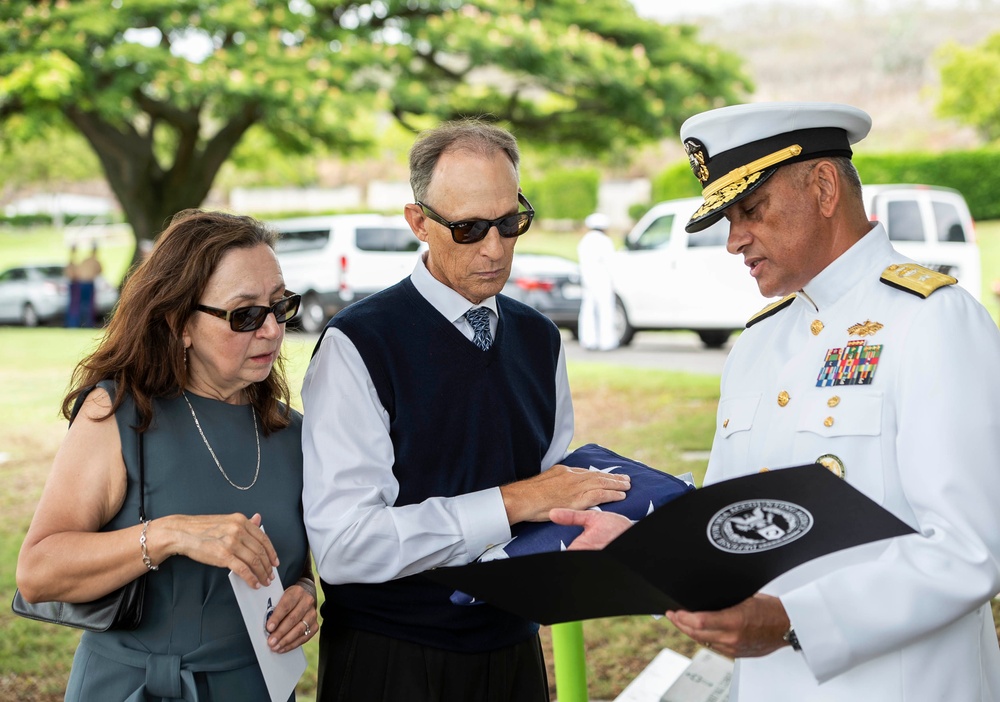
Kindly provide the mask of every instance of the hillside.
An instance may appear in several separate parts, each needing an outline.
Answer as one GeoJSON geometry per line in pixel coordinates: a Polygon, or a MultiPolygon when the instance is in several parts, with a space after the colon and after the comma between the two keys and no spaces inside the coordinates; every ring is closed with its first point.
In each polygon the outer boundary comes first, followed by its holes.
{"type": "Polygon", "coordinates": [[[861,0],[845,0],[834,10],[779,3],[759,3],[752,9],[743,8],[715,18],[698,20],[703,38],[744,56],[757,88],[751,100],[810,100],[844,102],[863,108],[873,116],[874,128],[863,147],[872,151],[915,149],[940,150],[971,147],[981,144],[974,130],[934,116],[939,73],[934,56],[936,49],[948,41],[971,47],[1000,29],[1000,3],[988,0],[953,3],[949,10],[919,2],[896,3],[890,11],[879,11],[861,0]]]}

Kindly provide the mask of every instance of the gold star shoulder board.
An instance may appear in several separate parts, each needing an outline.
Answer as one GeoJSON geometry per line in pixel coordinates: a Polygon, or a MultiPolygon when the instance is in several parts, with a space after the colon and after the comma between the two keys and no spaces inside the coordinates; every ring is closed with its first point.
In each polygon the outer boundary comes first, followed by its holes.
{"type": "Polygon", "coordinates": [[[925,299],[938,289],[955,284],[959,281],[954,277],[913,263],[891,264],[883,272],[880,279],[882,283],[918,296],[925,299]]]}
{"type": "Polygon", "coordinates": [[[794,292],[780,300],[770,304],[751,317],[746,324],[746,328],[749,328],[755,324],[773,315],[789,306],[796,296],[794,292]]]}

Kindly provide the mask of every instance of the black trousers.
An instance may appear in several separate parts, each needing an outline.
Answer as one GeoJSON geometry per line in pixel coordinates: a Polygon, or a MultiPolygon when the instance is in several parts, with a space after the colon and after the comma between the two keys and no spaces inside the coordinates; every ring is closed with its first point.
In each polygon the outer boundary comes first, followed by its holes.
{"type": "Polygon", "coordinates": [[[549,702],[546,670],[540,641],[537,635],[524,642],[501,649],[483,653],[452,652],[371,633],[339,627],[334,624],[321,626],[317,702],[549,702]]]}

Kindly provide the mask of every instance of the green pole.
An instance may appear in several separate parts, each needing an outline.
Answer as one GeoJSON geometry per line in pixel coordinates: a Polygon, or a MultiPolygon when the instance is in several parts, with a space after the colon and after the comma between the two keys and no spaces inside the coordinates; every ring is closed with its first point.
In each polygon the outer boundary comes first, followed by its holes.
{"type": "Polygon", "coordinates": [[[558,702],[588,702],[588,698],[583,628],[582,622],[578,621],[552,625],[552,636],[556,683],[556,694],[558,702]]]}

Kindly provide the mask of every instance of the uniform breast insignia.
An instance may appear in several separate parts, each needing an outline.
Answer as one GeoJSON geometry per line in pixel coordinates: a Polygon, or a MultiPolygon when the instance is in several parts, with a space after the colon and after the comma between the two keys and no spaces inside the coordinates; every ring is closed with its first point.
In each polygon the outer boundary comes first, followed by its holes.
{"type": "Polygon", "coordinates": [[[818,457],[815,462],[826,468],[833,474],[842,479],[846,479],[846,470],[843,461],[837,456],[833,454],[825,454],[818,457]]]}
{"type": "Polygon", "coordinates": [[[883,346],[881,344],[868,346],[866,340],[853,340],[848,342],[844,348],[833,348],[828,351],[824,365],[817,379],[816,387],[823,387],[847,385],[868,385],[872,383],[883,346]]]}
{"type": "Polygon", "coordinates": [[[906,263],[902,264],[892,264],[885,269],[880,278],[881,282],[893,287],[910,293],[925,299],[931,294],[940,288],[956,284],[958,282],[956,278],[913,263],[906,263]]]}
{"type": "Polygon", "coordinates": [[[746,328],[749,328],[755,324],[773,315],[789,306],[793,301],[796,295],[793,293],[778,301],[770,304],[755,314],[746,324],[746,328]]]}
{"type": "Polygon", "coordinates": [[[863,337],[873,335],[885,326],[883,324],[866,320],[865,322],[856,324],[848,328],[848,333],[852,336],[859,336],[863,337]]]}

